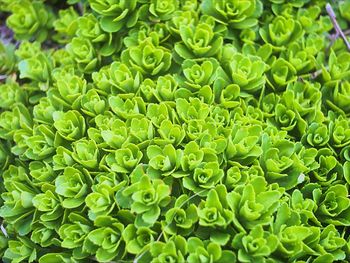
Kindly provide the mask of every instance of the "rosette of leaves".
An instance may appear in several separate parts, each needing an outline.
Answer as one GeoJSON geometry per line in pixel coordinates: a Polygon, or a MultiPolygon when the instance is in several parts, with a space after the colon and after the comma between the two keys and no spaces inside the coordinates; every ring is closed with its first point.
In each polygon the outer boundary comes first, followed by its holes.
{"type": "Polygon", "coordinates": [[[128,1],[104,0],[89,0],[89,5],[96,13],[100,15],[100,19],[99,21],[102,29],[107,32],[116,32],[122,30],[123,27],[131,28],[137,23],[139,12],[137,9],[137,1],[135,0],[128,1]]]}
{"type": "Polygon", "coordinates": [[[119,39],[111,33],[107,33],[101,29],[101,27],[95,15],[91,14],[87,14],[77,19],[77,25],[76,36],[84,38],[89,39],[99,52],[98,53],[102,56],[108,56],[112,55],[116,51],[120,49],[121,39],[119,39]]]}
{"type": "MultiPolygon", "coordinates": [[[[194,126],[194,128],[190,123],[188,127],[189,133],[194,133],[198,132],[198,135],[194,134],[188,134],[188,137],[191,138],[197,137],[198,140],[201,147],[208,148],[212,150],[220,157],[218,159],[220,164],[221,163],[223,162],[223,156],[227,146],[227,141],[226,137],[228,137],[229,131],[221,126],[222,127],[219,126],[217,130],[214,123],[216,123],[215,122],[211,120],[207,125],[203,125],[204,129],[202,134],[199,134],[200,132],[200,128],[201,124],[200,123],[199,127],[194,126]],[[191,129],[191,125],[192,127],[194,130],[191,129]],[[199,130],[196,131],[197,127],[199,130]]],[[[204,119],[203,122],[205,122],[204,119]]]]}
{"type": "Polygon", "coordinates": [[[299,183],[299,176],[305,173],[313,168],[313,163],[315,162],[315,158],[317,154],[317,150],[313,148],[306,149],[299,144],[290,141],[283,138],[272,138],[265,133],[262,138],[262,145],[263,153],[260,158],[260,163],[265,172],[265,176],[269,182],[277,182],[281,186],[290,189],[299,183]]]}
{"type": "Polygon", "coordinates": [[[206,236],[211,240],[221,245],[225,245],[228,241],[230,237],[226,229],[233,219],[233,213],[230,209],[228,202],[226,189],[224,185],[219,185],[212,189],[208,192],[206,200],[202,200],[200,204],[198,205],[197,212],[199,220],[199,225],[205,228],[200,231],[204,231],[206,236]],[[210,228],[211,229],[215,229],[215,232],[211,232],[210,228]]]}
{"type": "Polygon", "coordinates": [[[307,81],[303,83],[296,81],[296,82],[288,84],[286,90],[282,95],[281,102],[289,109],[294,111],[298,119],[298,125],[303,131],[302,127],[306,125],[302,123],[304,119],[307,123],[316,122],[323,122],[324,118],[323,114],[321,110],[322,100],[322,94],[320,90],[321,86],[317,83],[311,83],[307,81]]]}
{"type": "Polygon", "coordinates": [[[144,100],[140,97],[126,98],[124,99],[119,95],[115,96],[110,96],[109,99],[109,104],[111,108],[112,111],[123,120],[141,118],[145,115],[146,111],[146,106],[144,100]]]}
{"type": "Polygon", "coordinates": [[[203,120],[208,116],[210,111],[209,106],[205,103],[204,103],[197,98],[189,98],[189,100],[183,99],[184,98],[179,98],[177,99],[176,100],[176,110],[178,114],[178,115],[183,121],[188,122],[191,120],[203,120]]]}
{"type": "Polygon", "coordinates": [[[113,94],[124,93],[128,94],[129,93],[135,93],[138,91],[142,78],[142,74],[137,70],[133,68],[128,67],[126,64],[118,62],[113,62],[109,67],[109,82],[116,90],[114,91],[112,87],[112,92],[113,94]]]}
{"type": "Polygon", "coordinates": [[[234,189],[237,185],[242,185],[246,184],[249,180],[255,177],[264,175],[264,173],[257,160],[253,162],[251,166],[243,166],[237,162],[234,162],[230,161],[225,175],[224,184],[229,191],[234,189]]]}
{"type": "Polygon", "coordinates": [[[143,41],[137,46],[133,46],[126,49],[122,52],[121,57],[121,61],[127,65],[133,68],[139,72],[144,76],[153,76],[161,74],[167,72],[171,66],[171,62],[172,56],[168,49],[160,46],[155,46],[149,37],[143,41]]]}
{"type": "Polygon", "coordinates": [[[235,29],[242,29],[254,27],[258,23],[258,19],[261,15],[263,10],[263,5],[261,1],[257,0],[242,2],[235,0],[224,0],[217,3],[213,0],[204,0],[200,6],[203,13],[210,16],[214,17],[216,21],[222,24],[226,25],[230,28],[235,29]]]}
{"type": "Polygon", "coordinates": [[[258,143],[259,143],[262,130],[261,126],[257,125],[244,126],[235,123],[232,127],[231,132],[228,137],[227,147],[225,152],[227,160],[240,162],[241,164],[246,165],[251,163],[258,158],[262,154],[262,150],[258,143]]]}
{"type": "Polygon", "coordinates": [[[277,50],[283,50],[289,45],[303,36],[304,31],[299,21],[292,18],[287,18],[283,16],[276,16],[271,23],[259,29],[260,36],[261,36],[265,43],[269,43],[277,50]]]}
{"type": "Polygon", "coordinates": [[[74,60],[67,50],[65,49],[56,49],[58,50],[54,50],[51,55],[53,61],[57,68],[58,67],[63,66],[63,67],[67,65],[67,67],[70,67],[74,65],[74,60]]]}
{"type": "Polygon", "coordinates": [[[245,55],[241,53],[235,53],[227,64],[227,72],[232,79],[232,83],[237,84],[240,88],[241,94],[247,93],[251,94],[256,92],[263,88],[266,80],[264,74],[267,68],[267,66],[260,57],[251,55],[245,55]]]}
{"type": "Polygon", "coordinates": [[[8,244],[8,248],[6,250],[4,254],[4,258],[6,261],[6,259],[14,263],[17,263],[25,261],[29,262],[35,262],[37,259],[37,251],[38,247],[29,239],[26,237],[17,237],[19,238],[13,240],[9,240],[8,244]]]}
{"type": "Polygon", "coordinates": [[[212,58],[208,58],[208,59],[200,63],[192,60],[187,59],[182,63],[183,77],[179,77],[175,80],[177,80],[181,88],[189,89],[189,90],[194,92],[199,90],[203,87],[207,85],[212,85],[216,78],[216,73],[220,65],[217,60],[212,58]]]}
{"type": "Polygon", "coordinates": [[[190,120],[187,124],[183,125],[183,129],[184,128],[187,135],[187,140],[195,140],[200,142],[201,146],[210,148],[218,152],[218,154],[224,152],[226,145],[225,140],[222,136],[218,136],[216,125],[213,121],[208,122],[205,120],[199,119],[201,120],[190,120]]]}
{"type": "MultiPolygon", "coordinates": [[[[129,31],[127,36],[123,39],[123,41],[126,47],[136,46],[140,43],[142,43],[145,39],[149,38],[152,43],[156,46],[159,46],[159,44],[163,44],[169,48],[169,44],[165,41],[169,40],[170,34],[164,23],[158,23],[150,24],[144,21],[139,21],[134,28],[129,31]]],[[[143,10],[139,11],[145,15],[149,15],[142,18],[144,20],[152,19],[149,14],[147,10],[147,4],[141,6],[143,10]]]]}
{"type": "Polygon", "coordinates": [[[160,126],[157,130],[158,133],[160,137],[158,137],[154,138],[154,143],[160,146],[170,144],[174,144],[172,145],[176,146],[180,145],[186,135],[185,132],[179,124],[174,124],[169,120],[163,120],[160,125],[160,126]]]}
{"type": "Polygon", "coordinates": [[[214,122],[217,123],[218,128],[227,127],[229,124],[231,120],[231,113],[226,109],[222,107],[218,106],[212,106],[211,109],[210,118],[209,120],[214,122]]]}
{"type": "Polygon", "coordinates": [[[33,57],[37,54],[41,52],[41,43],[37,42],[32,42],[25,40],[21,42],[18,48],[18,49],[15,50],[15,55],[21,60],[27,59],[33,57]]]}
{"type": "Polygon", "coordinates": [[[110,84],[110,77],[111,79],[110,72],[110,67],[108,66],[104,66],[99,69],[99,71],[92,72],[91,76],[93,81],[93,83],[97,92],[102,95],[107,96],[107,95],[112,93],[112,87],[110,84]]]}
{"type": "Polygon", "coordinates": [[[306,122],[302,119],[298,113],[294,111],[289,107],[287,107],[291,105],[285,105],[281,103],[277,103],[275,107],[274,114],[274,118],[268,120],[268,123],[271,123],[280,129],[287,132],[292,135],[297,134],[297,135],[302,134],[304,134],[307,126],[306,122]]]}
{"type": "Polygon", "coordinates": [[[141,84],[139,88],[139,92],[146,102],[156,102],[157,100],[155,96],[156,92],[157,94],[156,87],[156,82],[151,79],[147,78],[141,84]]]}
{"type": "Polygon", "coordinates": [[[330,138],[328,128],[325,124],[313,122],[309,127],[306,134],[304,135],[302,139],[310,145],[317,148],[325,146],[328,142],[330,138]]]}
{"type": "Polygon", "coordinates": [[[22,104],[18,103],[19,104],[15,104],[11,111],[3,111],[0,115],[0,138],[7,140],[14,139],[14,135],[17,133],[21,133],[22,131],[28,136],[32,135],[32,128],[33,124],[31,116],[28,109],[22,104]]]}
{"type": "Polygon", "coordinates": [[[241,168],[242,170],[243,166],[236,162],[230,162],[228,168],[226,172],[224,181],[223,182],[226,187],[229,191],[234,189],[237,185],[246,183],[249,178],[246,175],[246,173],[241,173],[241,168]]]}
{"type": "Polygon", "coordinates": [[[69,110],[71,111],[63,112],[54,112],[53,116],[54,122],[54,126],[56,129],[59,135],[66,140],[70,141],[74,141],[79,139],[83,137],[85,134],[86,129],[86,125],[84,117],[78,111],[74,110],[69,110]]]}
{"type": "Polygon", "coordinates": [[[337,118],[333,111],[329,111],[328,114],[329,114],[330,122],[329,126],[330,138],[330,145],[331,145],[336,148],[342,148],[350,144],[350,123],[348,119],[341,115],[340,114],[337,118]]]}
{"type": "Polygon", "coordinates": [[[66,47],[67,50],[74,60],[79,70],[84,73],[92,73],[96,68],[98,64],[99,60],[98,54],[97,54],[95,49],[92,44],[88,39],[80,37],[74,37],[69,43],[66,47]]]}
{"type": "Polygon", "coordinates": [[[77,12],[75,11],[73,7],[70,7],[66,9],[63,9],[58,12],[59,18],[54,21],[53,24],[54,28],[57,33],[54,37],[57,42],[62,43],[67,43],[71,41],[71,40],[75,35],[78,28],[78,25],[77,20],[79,16],[77,12]]]}
{"type": "MultiPolygon", "coordinates": [[[[116,120],[113,120],[110,126],[101,125],[98,124],[99,128],[101,129],[100,134],[103,139],[110,148],[117,149],[122,148],[122,145],[126,143],[127,142],[128,134],[128,129],[125,123],[126,122],[124,122],[118,119],[114,119],[116,120]],[[101,126],[106,126],[104,127],[101,126]]],[[[95,120],[99,122],[100,122],[102,118],[104,118],[103,115],[98,115],[95,120]]],[[[104,117],[108,118],[108,115],[104,117]]]]}
{"type": "Polygon", "coordinates": [[[346,256],[345,251],[346,240],[342,237],[334,225],[327,225],[322,231],[320,235],[320,246],[321,254],[331,254],[334,261],[339,260],[344,260],[346,256]]]}
{"type": "MultiPolygon", "coordinates": [[[[342,180],[342,176],[344,175],[346,180],[346,174],[344,173],[343,172],[340,164],[336,157],[333,156],[333,151],[332,153],[329,149],[328,153],[325,148],[320,150],[319,149],[318,158],[318,163],[319,167],[311,172],[312,178],[315,178],[319,184],[323,186],[327,186],[338,183],[342,180]]],[[[344,165],[345,169],[346,165],[344,165]]]]}
{"type": "Polygon", "coordinates": [[[302,44],[297,42],[293,42],[284,53],[286,58],[295,68],[299,75],[300,74],[305,74],[315,69],[316,67],[316,60],[314,56],[315,55],[309,54],[310,50],[303,46],[302,45],[302,44]]]}
{"type": "Polygon", "coordinates": [[[299,189],[295,189],[292,194],[290,199],[291,203],[290,207],[300,216],[300,220],[302,224],[308,225],[312,225],[321,226],[321,224],[317,218],[315,214],[316,211],[318,207],[317,208],[317,203],[311,198],[306,197],[306,194],[304,197],[303,192],[302,193],[299,189]]]}
{"type": "Polygon", "coordinates": [[[318,244],[320,240],[320,228],[318,227],[301,225],[300,218],[297,212],[292,210],[288,207],[287,203],[282,203],[280,207],[277,212],[276,217],[272,226],[272,232],[278,237],[279,243],[275,252],[274,253],[275,258],[283,258],[283,260],[301,260],[309,255],[319,255],[318,251],[318,244]]]}
{"type": "Polygon", "coordinates": [[[249,231],[249,234],[243,233],[239,233],[233,238],[232,243],[233,248],[237,249],[238,251],[237,255],[240,262],[268,262],[271,255],[276,249],[278,245],[278,238],[273,234],[263,229],[262,225],[257,225],[249,231]]]}
{"type": "Polygon", "coordinates": [[[201,148],[198,144],[198,143],[194,141],[191,141],[184,146],[183,155],[180,161],[181,161],[181,168],[184,172],[188,172],[193,171],[203,163],[208,162],[214,162],[218,160],[218,159],[214,151],[209,148],[201,148]]]}
{"type": "Polygon", "coordinates": [[[88,92],[81,97],[81,111],[87,115],[91,117],[95,117],[100,114],[102,114],[106,111],[107,107],[107,103],[106,99],[102,96],[100,96],[96,90],[97,89],[90,89],[88,92]]]}
{"type": "Polygon", "coordinates": [[[32,131],[30,130],[21,129],[14,132],[13,140],[15,143],[15,147],[14,145],[11,149],[11,153],[15,155],[20,157],[23,160],[27,160],[28,158],[25,154],[25,152],[29,149],[27,139],[32,136],[32,131]]]}
{"type": "Polygon", "coordinates": [[[168,210],[165,215],[165,219],[162,223],[163,228],[165,232],[171,235],[176,235],[178,234],[182,236],[187,236],[194,230],[195,224],[198,220],[197,209],[196,204],[190,203],[189,198],[185,193],[177,198],[175,202],[174,207],[168,210]]]}
{"type": "Polygon", "coordinates": [[[129,138],[131,143],[137,144],[137,146],[141,149],[142,149],[146,148],[154,137],[155,136],[154,132],[154,128],[151,121],[147,118],[143,117],[145,118],[137,119],[132,119],[129,124],[129,132],[130,136],[129,138]]]}
{"type": "Polygon", "coordinates": [[[125,241],[126,245],[126,250],[128,253],[137,255],[144,251],[148,249],[150,245],[154,242],[155,238],[156,232],[151,229],[147,227],[141,227],[137,228],[134,224],[129,224],[124,230],[122,234],[123,240],[125,241]]]}
{"type": "Polygon", "coordinates": [[[116,258],[122,258],[125,253],[125,243],[122,238],[122,234],[124,230],[124,225],[116,219],[109,216],[98,216],[94,222],[96,229],[90,231],[84,241],[83,246],[83,251],[92,255],[96,255],[96,259],[100,262],[109,262],[116,258]]]}
{"type": "Polygon", "coordinates": [[[32,181],[34,185],[40,187],[46,183],[51,183],[56,177],[57,176],[53,169],[53,167],[48,162],[44,161],[33,161],[29,163],[29,173],[32,178],[32,181]]]}
{"type": "Polygon", "coordinates": [[[323,79],[326,83],[328,85],[335,85],[337,81],[345,80],[349,80],[350,78],[350,54],[347,52],[343,52],[335,53],[333,49],[332,49],[329,56],[328,61],[328,67],[324,66],[326,65],[321,65],[322,74],[321,75],[323,79]]]}
{"type": "Polygon", "coordinates": [[[189,254],[187,258],[187,262],[191,263],[200,262],[207,260],[214,263],[215,262],[231,263],[236,262],[236,255],[231,251],[227,250],[223,250],[218,243],[207,241],[203,241],[196,237],[190,237],[188,240],[188,250],[189,254]]]}
{"type": "Polygon", "coordinates": [[[174,99],[174,93],[175,95],[177,88],[178,90],[178,84],[174,77],[172,75],[168,74],[167,75],[161,76],[157,79],[155,87],[154,95],[159,102],[164,101],[173,101],[174,99]]]}
{"type": "Polygon", "coordinates": [[[115,173],[98,173],[95,178],[95,182],[92,188],[92,193],[88,194],[85,200],[87,207],[89,208],[88,215],[91,220],[95,220],[100,215],[106,216],[110,214],[116,206],[116,201],[115,196],[116,192],[120,190],[124,186],[126,182],[125,181],[121,181],[115,173]]]}
{"type": "Polygon", "coordinates": [[[271,223],[273,219],[273,215],[276,211],[279,205],[280,199],[284,191],[284,189],[280,187],[275,183],[268,185],[264,177],[258,176],[253,178],[245,185],[239,185],[232,191],[227,194],[227,199],[228,205],[233,213],[233,225],[241,232],[245,233],[247,229],[252,229],[257,225],[267,225],[271,223]]]}
{"type": "Polygon", "coordinates": [[[152,21],[158,22],[161,21],[165,21],[171,19],[173,13],[177,10],[179,6],[179,2],[175,0],[164,0],[166,1],[158,0],[151,0],[148,10],[151,15],[149,18],[152,21]]]}
{"type": "Polygon", "coordinates": [[[149,103],[147,106],[147,110],[146,117],[150,120],[153,125],[159,128],[161,124],[164,120],[168,120],[174,122],[174,123],[178,122],[176,113],[174,111],[173,107],[168,104],[164,102],[162,102],[158,104],[154,103],[149,103]]]}
{"type": "Polygon", "coordinates": [[[348,191],[345,185],[339,184],[335,184],[322,191],[321,187],[316,185],[311,185],[314,189],[312,192],[312,196],[314,200],[318,205],[318,208],[315,214],[320,222],[324,224],[332,224],[336,226],[347,226],[350,224],[349,220],[350,206],[350,201],[348,197],[348,191]]]}
{"type": "Polygon", "coordinates": [[[47,55],[41,52],[37,54],[36,55],[26,59],[22,60],[18,63],[18,67],[20,72],[20,78],[28,78],[39,83],[40,84],[40,88],[45,91],[48,89],[48,84],[51,78],[52,62],[47,56],[47,55]]]}
{"type": "Polygon", "coordinates": [[[47,227],[39,223],[35,223],[32,227],[33,231],[30,237],[33,242],[40,245],[42,247],[56,246],[60,246],[61,242],[60,243],[59,237],[55,231],[55,230],[47,228],[47,227]]]}
{"type": "Polygon", "coordinates": [[[55,193],[55,186],[50,184],[46,184],[41,187],[42,193],[37,194],[33,197],[32,202],[34,206],[37,210],[37,215],[41,223],[46,227],[50,229],[58,230],[64,220],[67,213],[62,206],[62,202],[63,200],[60,196],[55,193]]]}
{"type": "Polygon", "coordinates": [[[134,183],[123,190],[122,195],[130,199],[131,203],[131,212],[136,213],[136,217],[135,224],[137,228],[142,226],[149,227],[153,225],[159,217],[161,212],[161,208],[167,206],[170,201],[170,187],[163,182],[162,180],[158,179],[151,180],[147,175],[142,175],[137,182],[134,183]]]}
{"type": "Polygon", "coordinates": [[[10,6],[11,11],[12,13],[6,21],[7,25],[13,30],[15,34],[17,39],[22,40],[35,40],[39,42],[43,42],[47,38],[48,34],[48,30],[52,27],[53,20],[54,18],[52,13],[42,2],[38,1],[32,1],[27,0],[23,1],[14,1],[10,6]]]}
{"type": "Polygon", "coordinates": [[[198,15],[195,11],[191,10],[188,10],[184,11],[175,11],[172,15],[171,20],[167,21],[166,25],[171,34],[177,37],[178,39],[180,36],[180,27],[183,25],[191,25],[193,26],[198,23],[198,15]]]}
{"type": "Polygon", "coordinates": [[[34,160],[42,160],[50,157],[54,154],[55,150],[54,143],[55,138],[55,134],[51,128],[47,125],[43,124],[38,125],[34,126],[33,131],[33,135],[28,138],[26,142],[27,148],[24,154],[27,158],[34,160]]]}
{"type": "Polygon", "coordinates": [[[3,177],[5,189],[1,191],[3,191],[1,195],[2,200],[2,205],[0,209],[0,216],[5,219],[12,228],[18,233],[23,236],[29,233],[31,229],[31,225],[34,219],[34,209],[32,199],[36,195],[37,191],[35,188],[31,187],[31,182],[24,168],[20,166],[10,166],[7,170],[3,172],[3,177]]]}
{"type": "Polygon", "coordinates": [[[78,109],[79,105],[82,95],[86,93],[87,89],[87,83],[85,79],[76,75],[73,73],[68,73],[62,72],[61,74],[57,74],[56,88],[50,88],[48,91],[48,97],[54,106],[60,110],[62,106],[66,109],[78,109]]]}
{"type": "Polygon", "coordinates": [[[130,143],[126,145],[122,148],[115,151],[107,155],[105,160],[107,165],[111,170],[112,171],[120,173],[128,173],[132,171],[138,164],[141,160],[143,156],[143,154],[140,150],[136,145],[130,143]]]}
{"type": "Polygon", "coordinates": [[[181,0],[180,3],[180,9],[186,11],[191,11],[198,10],[196,9],[200,6],[199,5],[197,0],[194,1],[190,0],[181,0]]]}
{"type": "Polygon", "coordinates": [[[225,86],[218,95],[215,96],[219,98],[217,99],[222,106],[227,109],[231,109],[236,107],[240,105],[239,97],[240,95],[240,87],[236,84],[230,84],[226,86],[225,86]]]}
{"type": "Polygon", "coordinates": [[[215,57],[221,50],[223,43],[223,38],[218,34],[214,31],[212,24],[202,22],[195,25],[181,25],[180,30],[180,36],[182,41],[175,44],[174,48],[177,55],[184,59],[191,59],[207,57],[215,57]]]}
{"type": "Polygon", "coordinates": [[[322,87],[322,92],[324,97],[327,104],[332,110],[337,111],[343,113],[343,112],[348,116],[350,113],[350,107],[348,102],[350,97],[350,81],[344,80],[346,81],[341,81],[337,82],[333,85],[326,85],[322,87]]]}
{"type": "Polygon", "coordinates": [[[220,167],[218,161],[210,161],[212,162],[202,163],[197,167],[194,170],[190,175],[184,177],[182,183],[183,181],[183,186],[187,189],[196,193],[200,196],[205,196],[208,194],[209,190],[213,188],[223,179],[224,175],[224,171],[220,167]]]}
{"type": "Polygon", "coordinates": [[[92,184],[92,179],[90,174],[85,170],[81,171],[75,168],[71,167],[66,167],[61,175],[58,176],[55,180],[55,192],[63,198],[62,206],[69,209],[76,208],[83,204],[86,196],[89,193],[90,189],[89,189],[92,184]]]}
{"type": "Polygon", "coordinates": [[[182,151],[179,149],[175,149],[172,144],[168,144],[162,147],[155,145],[151,145],[147,147],[147,156],[149,160],[149,164],[147,172],[152,178],[160,178],[163,176],[170,176],[177,177],[176,170],[179,168],[182,155],[182,151]]]}
{"type": "Polygon", "coordinates": [[[99,163],[100,155],[99,150],[94,140],[80,139],[80,140],[73,142],[72,145],[73,150],[72,157],[76,162],[80,164],[85,168],[89,170],[93,170],[97,168],[99,163]]]}
{"type": "Polygon", "coordinates": [[[289,83],[292,83],[297,80],[296,70],[294,66],[289,62],[283,58],[279,58],[273,62],[270,69],[267,73],[267,80],[272,89],[276,91],[283,91],[289,83]]]}
{"type": "Polygon", "coordinates": [[[5,110],[10,110],[13,106],[14,104],[19,103],[25,103],[27,98],[27,94],[26,91],[21,88],[18,83],[10,79],[6,81],[6,83],[0,85],[0,88],[2,92],[0,94],[0,108],[4,109],[5,110]]]}
{"type": "Polygon", "coordinates": [[[90,221],[83,216],[77,213],[72,212],[68,216],[68,221],[59,228],[58,232],[61,239],[62,240],[61,245],[64,248],[72,249],[72,253],[75,258],[80,259],[89,255],[83,251],[83,245],[85,240],[87,236],[93,229],[90,221]]]}
{"type": "Polygon", "coordinates": [[[56,170],[62,170],[66,168],[64,167],[72,166],[76,163],[75,162],[72,157],[72,152],[64,147],[62,146],[58,146],[56,149],[56,154],[52,157],[53,161],[53,169],[56,170]]]}
{"type": "Polygon", "coordinates": [[[185,258],[188,252],[187,244],[186,239],[181,236],[177,235],[176,236],[172,236],[166,243],[158,241],[151,243],[150,250],[151,255],[152,259],[151,263],[158,263],[167,261],[174,262],[186,262],[185,258]]]}

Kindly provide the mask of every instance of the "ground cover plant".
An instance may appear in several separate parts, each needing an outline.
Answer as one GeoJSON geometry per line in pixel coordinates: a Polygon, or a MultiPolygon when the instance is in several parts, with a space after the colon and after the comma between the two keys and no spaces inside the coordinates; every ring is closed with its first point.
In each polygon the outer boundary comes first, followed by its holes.
{"type": "Polygon", "coordinates": [[[0,255],[3,262],[75,263],[80,262],[228,263],[241,262],[267,263],[304,262],[317,263],[350,262],[350,30],[350,1],[280,0],[0,0],[0,255]]]}

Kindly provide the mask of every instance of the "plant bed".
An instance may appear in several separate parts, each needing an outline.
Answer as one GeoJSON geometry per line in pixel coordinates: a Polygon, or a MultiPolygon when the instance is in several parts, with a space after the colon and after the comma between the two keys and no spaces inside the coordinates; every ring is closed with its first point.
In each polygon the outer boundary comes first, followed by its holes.
{"type": "Polygon", "coordinates": [[[0,0],[0,254],[3,262],[37,262],[41,263],[80,262],[156,262],[161,263],[308,262],[312,263],[350,262],[350,201],[349,196],[350,174],[350,1],[280,0],[50,0],[0,0]]]}

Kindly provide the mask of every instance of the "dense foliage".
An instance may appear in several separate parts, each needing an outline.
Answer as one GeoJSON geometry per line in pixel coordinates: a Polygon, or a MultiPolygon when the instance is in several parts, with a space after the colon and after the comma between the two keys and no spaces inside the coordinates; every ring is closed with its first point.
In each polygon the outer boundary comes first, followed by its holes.
{"type": "MultiPolygon", "coordinates": [[[[350,54],[343,40],[336,32],[322,0],[22,0],[0,0],[0,186],[0,215],[2,222],[0,236],[0,254],[3,262],[37,262],[41,263],[82,262],[102,262],[215,263],[253,262],[257,263],[312,262],[317,263],[350,262],[350,54]]],[[[347,35],[350,22],[350,1],[331,1],[339,25],[347,35]]]]}

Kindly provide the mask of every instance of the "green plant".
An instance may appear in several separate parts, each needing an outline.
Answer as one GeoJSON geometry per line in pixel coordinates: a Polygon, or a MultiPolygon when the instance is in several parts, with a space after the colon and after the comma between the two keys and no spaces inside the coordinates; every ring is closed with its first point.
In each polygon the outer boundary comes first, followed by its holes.
{"type": "Polygon", "coordinates": [[[350,262],[350,200],[350,49],[348,32],[350,27],[350,1],[271,0],[0,0],[0,126],[0,257],[4,263],[28,262],[51,263],[109,262],[162,263],[168,262],[257,263],[305,262],[314,263],[350,262]]]}

